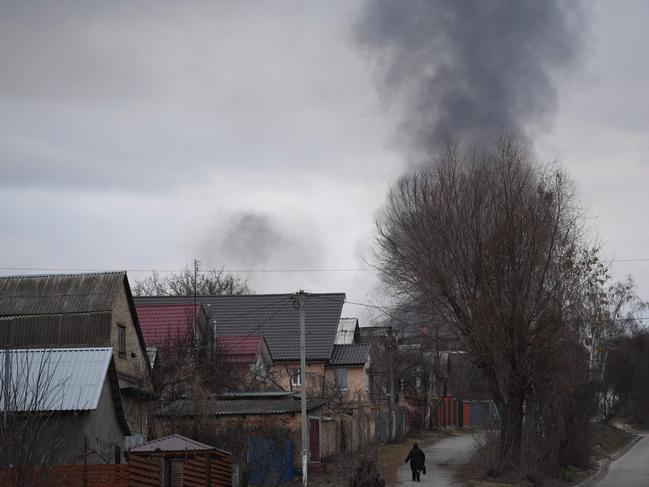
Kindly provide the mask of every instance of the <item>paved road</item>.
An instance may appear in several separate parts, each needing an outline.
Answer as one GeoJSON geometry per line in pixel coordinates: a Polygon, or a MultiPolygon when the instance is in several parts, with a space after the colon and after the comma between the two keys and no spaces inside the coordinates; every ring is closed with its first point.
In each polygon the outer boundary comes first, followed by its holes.
{"type": "Polygon", "coordinates": [[[404,486],[437,487],[445,487],[453,485],[453,468],[469,459],[474,444],[473,435],[465,434],[446,438],[430,446],[422,449],[426,456],[426,462],[427,474],[421,476],[421,482],[412,482],[412,477],[409,464],[402,465],[398,472],[399,485],[404,486]]]}
{"type": "Polygon", "coordinates": [[[611,463],[609,471],[605,477],[595,485],[598,487],[645,487],[649,486],[649,439],[645,433],[642,439],[637,443],[625,454],[620,458],[611,463]]]}

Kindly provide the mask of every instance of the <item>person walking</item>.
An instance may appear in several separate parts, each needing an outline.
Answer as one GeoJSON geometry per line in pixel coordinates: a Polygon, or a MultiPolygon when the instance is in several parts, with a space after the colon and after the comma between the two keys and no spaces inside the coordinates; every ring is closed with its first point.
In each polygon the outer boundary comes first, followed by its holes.
{"type": "Polygon", "coordinates": [[[417,443],[414,443],[413,446],[405,460],[405,464],[406,463],[410,462],[410,466],[412,471],[412,480],[415,481],[420,482],[420,473],[423,471],[425,475],[425,455],[423,451],[419,448],[417,443]]]}

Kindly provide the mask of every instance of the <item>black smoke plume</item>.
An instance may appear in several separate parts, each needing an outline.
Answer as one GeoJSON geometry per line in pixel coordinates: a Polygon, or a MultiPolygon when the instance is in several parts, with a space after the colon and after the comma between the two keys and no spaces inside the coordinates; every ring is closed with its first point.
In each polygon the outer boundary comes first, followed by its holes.
{"type": "Polygon", "coordinates": [[[567,0],[371,0],[365,4],[355,32],[360,46],[368,52],[378,71],[381,91],[387,101],[401,109],[399,137],[406,147],[420,157],[433,152],[450,137],[464,144],[473,145],[491,142],[499,135],[510,134],[529,140],[536,130],[545,128],[556,110],[557,98],[554,83],[558,74],[575,65],[580,50],[584,25],[584,12],[580,2],[567,0]]]}

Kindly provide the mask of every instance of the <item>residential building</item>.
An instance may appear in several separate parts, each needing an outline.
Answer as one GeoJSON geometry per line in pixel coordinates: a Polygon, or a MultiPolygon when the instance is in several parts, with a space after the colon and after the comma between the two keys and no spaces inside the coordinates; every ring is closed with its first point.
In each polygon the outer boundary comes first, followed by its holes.
{"type": "Polygon", "coordinates": [[[40,458],[50,464],[101,464],[122,462],[125,438],[130,432],[124,413],[113,352],[111,347],[95,348],[0,349],[0,412],[9,415],[9,426],[5,427],[2,441],[8,441],[12,434],[11,422],[15,420],[14,426],[20,429],[14,449],[29,449],[29,459],[40,458]]]}
{"type": "Polygon", "coordinates": [[[155,398],[152,382],[150,366],[126,272],[105,272],[107,273],[31,275],[0,277],[0,348],[36,348],[111,347],[126,419],[132,436],[127,439],[127,446],[143,442],[147,435],[151,400],[155,398]]]}

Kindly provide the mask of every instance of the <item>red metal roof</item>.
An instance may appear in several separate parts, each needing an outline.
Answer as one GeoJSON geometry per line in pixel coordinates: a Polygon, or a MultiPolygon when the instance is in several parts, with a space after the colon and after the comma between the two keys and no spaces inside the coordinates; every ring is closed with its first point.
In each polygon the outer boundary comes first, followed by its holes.
{"type": "Polygon", "coordinates": [[[200,320],[202,319],[201,314],[204,313],[200,304],[146,305],[137,304],[136,308],[141,329],[145,339],[146,346],[162,346],[167,344],[172,341],[186,337],[190,329],[190,325],[194,323],[195,315],[200,320]]]}
{"type": "Polygon", "coordinates": [[[217,349],[225,361],[233,363],[243,363],[247,364],[256,363],[263,337],[261,336],[218,336],[216,339],[217,345],[217,349]]]}

